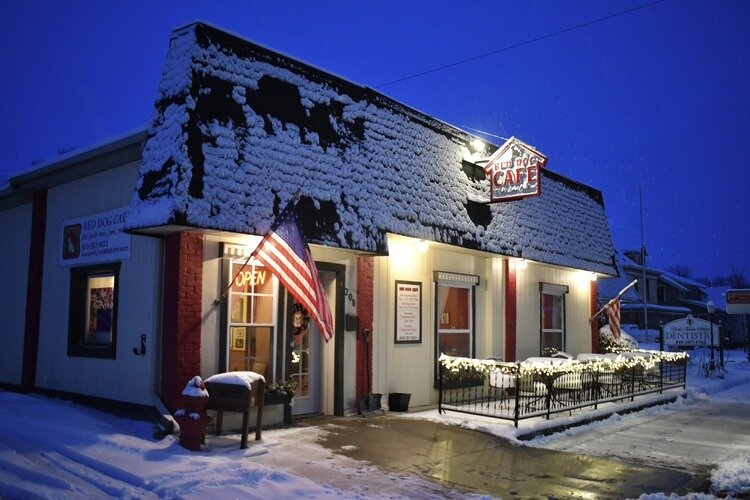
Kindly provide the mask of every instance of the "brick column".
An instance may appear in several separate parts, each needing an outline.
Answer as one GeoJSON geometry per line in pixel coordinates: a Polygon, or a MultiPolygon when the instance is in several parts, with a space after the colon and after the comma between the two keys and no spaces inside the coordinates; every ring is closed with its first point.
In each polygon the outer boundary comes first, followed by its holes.
{"type": "MultiPolygon", "coordinates": [[[[21,391],[26,392],[33,390],[35,383],[38,355],[42,293],[42,283],[45,246],[46,219],[47,213],[47,190],[36,190],[33,194],[29,258],[27,273],[27,286],[23,353],[21,379],[21,391]]],[[[63,325],[64,331],[67,332],[67,325],[63,325]]]]}
{"type": "Polygon", "coordinates": [[[504,361],[516,361],[516,342],[517,310],[517,279],[515,264],[511,265],[510,259],[503,260],[503,268],[505,279],[505,299],[504,303],[505,333],[504,361]]]}
{"type": "Polygon", "coordinates": [[[357,403],[360,397],[371,392],[372,382],[372,346],[374,339],[373,323],[374,295],[374,257],[357,256],[357,291],[356,308],[359,321],[359,330],[357,334],[356,355],[356,385],[357,403]],[[365,329],[369,329],[371,333],[369,342],[365,343],[362,333],[365,329]]]}
{"type": "Polygon", "coordinates": [[[165,243],[162,350],[161,385],[161,396],[168,409],[173,412],[180,406],[182,390],[192,377],[200,374],[201,324],[203,244],[203,235],[198,233],[183,232],[167,236],[165,243]]]}
{"type": "MultiPolygon", "coordinates": [[[[591,281],[590,290],[590,310],[589,317],[591,317],[598,312],[598,285],[597,281],[591,281]]],[[[598,319],[590,320],[591,338],[591,353],[598,353],[599,331],[598,325],[599,325],[598,319]]]]}

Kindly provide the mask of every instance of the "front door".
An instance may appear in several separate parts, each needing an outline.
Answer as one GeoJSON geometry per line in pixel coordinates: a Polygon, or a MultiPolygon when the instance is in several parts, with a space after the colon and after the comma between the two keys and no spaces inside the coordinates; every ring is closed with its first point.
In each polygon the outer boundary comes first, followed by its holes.
{"type": "Polygon", "coordinates": [[[305,318],[304,311],[300,311],[300,306],[294,303],[294,299],[288,295],[293,304],[288,337],[287,346],[289,346],[291,358],[290,378],[294,381],[296,385],[292,415],[319,413],[321,409],[320,399],[320,334],[314,321],[305,318]],[[301,332],[299,324],[307,322],[301,332]]]}
{"type": "Polygon", "coordinates": [[[285,368],[285,378],[293,380],[296,384],[294,402],[292,409],[293,416],[320,413],[328,415],[343,415],[343,352],[344,286],[345,266],[336,264],[319,263],[318,272],[330,306],[334,323],[334,337],[326,344],[317,325],[296,302],[292,295],[286,292],[283,293],[284,315],[283,326],[284,350],[282,364],[285,368]]]}

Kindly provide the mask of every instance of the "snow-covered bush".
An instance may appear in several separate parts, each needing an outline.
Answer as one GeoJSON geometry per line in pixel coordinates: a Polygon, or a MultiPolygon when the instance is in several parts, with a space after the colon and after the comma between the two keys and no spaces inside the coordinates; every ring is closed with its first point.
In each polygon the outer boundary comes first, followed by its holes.
{"type": "Polygon", "coordinates": [[[615,339],[610,329],[610,325],[608,324],[599,329],[599,342],[598,346],[599,352],[605,353],[623,349],[634,349],[639,347],[638,342],[631,336],[623,331],[621,331],[620,339],[615,339]]]}

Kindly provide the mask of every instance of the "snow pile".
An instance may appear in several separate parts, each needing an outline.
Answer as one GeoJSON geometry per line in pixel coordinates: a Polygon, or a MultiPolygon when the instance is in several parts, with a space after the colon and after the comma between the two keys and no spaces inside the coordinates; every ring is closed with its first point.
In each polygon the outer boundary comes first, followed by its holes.
{"type": "Polygon", "coordinates": [[[250,389],[252,388],[252,383],[261,380],[265,382],[265,378],[260,374],[250,371],[233,371],[213,375],[206,379],[206,382],[210,382],[234,385],[243,385],[250,389]]]}
{"type": "Polygon", "coordinates": [[[750,455],[744,455],[728,462],[723,463],[712,473],[711,478],[712,490],[718,494],[723,495],[737,495],[746,496],[750,495],[750,455]]]}
{"type": "Polygon", "coordinates": [[[197,397],[208,397],[209,395],[200,376],[196,376],[188,382],[183,391],[182,395],[186,396],[197,397]]]}

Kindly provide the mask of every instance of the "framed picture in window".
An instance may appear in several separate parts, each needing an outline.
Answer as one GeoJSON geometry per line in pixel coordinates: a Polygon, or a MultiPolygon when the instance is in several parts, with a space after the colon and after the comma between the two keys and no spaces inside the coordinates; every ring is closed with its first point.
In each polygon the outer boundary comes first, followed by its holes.
{"type": "Polygon", "coordinates": [[[421,310],[422,286],[422,282],[404,281],[397,281],[395,283],[395,344],[410,344],[422,342],[422,315],[421,310]]]}
{"type": "Polygon", "coordinates": [[[243,327],[232,327],[230,330],[230,348],[233,350],[239,350],[244,351],[246,348],[246,329],[243,327]]]}

